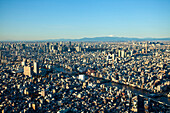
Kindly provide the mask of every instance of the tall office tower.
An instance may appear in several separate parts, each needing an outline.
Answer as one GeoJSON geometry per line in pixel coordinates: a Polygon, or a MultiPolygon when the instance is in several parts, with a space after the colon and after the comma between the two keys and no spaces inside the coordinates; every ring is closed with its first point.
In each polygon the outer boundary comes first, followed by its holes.
{"type": "Polygon", "coordinates": [[[29,66],[24,66],[24,75],[29,75],[27,76],[31,77],[31,67],[29,66]]]}
{"type": "Polygon", "coordinates": [[[49,50],[49,43],[46,43],[46,51],[48,54],[49,50]]]}
{"type": "Polygon", "coordinates": [[[145,52],[147,55],[148,47],[147,49],[147,44],[146,42],[145,49],[146,49],[145,52]]]}
{"type": "Polygon", "coordinates": [[[123,49],[121,52],[121,57],[124,58],[125,56],[125,51],[123,49]]]}
{"type": "Polygon", "coordinates": [[[40,74],[39,73],[39,63],[34,61],[34,70],[33,70],[36,75],[40,74]]]}
{"type": "Polygon", "coordinates": [[[142,51],[143,55],[145,52],[143,48],[142,51]]]}
{"type": "Polygon", "coordinates": [[[125,57],[127,57],[127,51],[125,49],[125,57]]]}
{"type": "Polygon", "coordinates": [[[112,54],[112,60],[115,60],[115,54],[112,54]]]}
{"type": "Polygon", "coordinates": [[[53,46],[53,44],[50,44],[49,47],[50,52],[51,51],[53,46]]]}
{"type": "Polygon", "coordinates": [[[121,50],[118,50],[118,57],[121,57],[121,50]]]}
{"type": "Polygon", "coordinates": [[[55,48],[56,47],[52,46],[51,50],[55,50],[55,48]]]}
{"type": "Polygon", "coordinates": [[[130,54],[131,52],[131,57],[133,54],[133,50],[131,50],[130,54]]]}
{"type": "Polygon", "coordinates": [[[46,45],[44,45],[43,50],[45,53],[46,51],[46,45]]]}
{"type": "Polygon", "coordinates": [[[71,41],[69,41],[69,48],[71,45],[71,41]]]}

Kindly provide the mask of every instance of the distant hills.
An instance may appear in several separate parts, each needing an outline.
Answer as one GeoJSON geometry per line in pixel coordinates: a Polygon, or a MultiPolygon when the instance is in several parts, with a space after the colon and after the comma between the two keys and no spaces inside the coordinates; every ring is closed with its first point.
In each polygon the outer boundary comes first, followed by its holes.
{"type": "Polygon", "coordinates": [[[84,42],[82,41],[89,42],[93,42],[102,41],[106,42],[111,41],[162,41],[162,40],[166,41],[170,41],[170,38],[135,38],[121,37],[99,37],[89,38],[85,37],[87,38],[75,39],[55,39],[41,40],[42,41],[50,41],[48,42],[55,41],[73,41],[84,42]]]}
{"type": "Polygon", "coordinates": [[[113,42],[128,41],[170,41],[170,38],[136,38],[120,37],[96,37],[92,38],[84,37],[86,38],[76,39],[55,39],[39,40],[31,40],[27,41],[23,40],[16,40],[12,41],[11,39],[11,41],[7,40],[4,42],[19,42],[17,41],[22,42],[36,42],[34,41],[39,42],[50,42],[65,41],[70,41],[85,42],[101,42],[99,41],[104,42],[113,42]]]}

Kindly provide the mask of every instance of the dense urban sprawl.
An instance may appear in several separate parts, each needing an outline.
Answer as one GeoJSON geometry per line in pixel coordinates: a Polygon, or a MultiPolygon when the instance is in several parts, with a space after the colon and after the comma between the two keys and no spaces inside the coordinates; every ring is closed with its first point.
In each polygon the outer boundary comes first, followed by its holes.
{"type": "Polygon", "coordinates": [[[137,42],[134,41],[130,42],[0,42],[0,111],[5,113],[10,112],[32,113],[33,112],[54,112],[62,113],[79,112],[81,113],[86,112],[91,113],[102,112],[109,113],[118,112],[116,113],[125,112],[129,113],[142,112],[158,112],[162,113],[166,112],[170,112],[170,104],[155,101],[151,99],[162,96],[166,98],[170,98],[170,43],[169,41],[155,42],[143,41],[145,42],[137,42]],[[113,85],[107,85],[106,82],[113,82],[144,90],[152,94],[147,99],[141,95],[136,94],[129,90],[124,88],[121,89],[113,85]]]}

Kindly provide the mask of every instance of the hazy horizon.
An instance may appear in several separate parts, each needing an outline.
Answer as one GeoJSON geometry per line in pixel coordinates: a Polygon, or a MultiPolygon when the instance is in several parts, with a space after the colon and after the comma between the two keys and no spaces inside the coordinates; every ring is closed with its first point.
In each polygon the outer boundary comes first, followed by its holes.
{"type": "MultiPolygon", "coordinates": [[[[102,38],[107,38],[107,41],[105,40],[106,42],[109,41],[133,41],[131,40],[136,41],[147,41],[145,40],[150,41],[152,41],[163,40],[161,41],[165,40],[167,41],[168,40],[169,42],[170,38],[170,37],[164,37],[160,38],[156,37],[125,37],[121,36],[123,37],[119,36],[121,37],[115,36],[110,37],[112,36],[100,36],[98,37],[90,37],[74,38],[51,38],[51,39],[49,38],[43,39],[27,40],[22,39],[20,40],[14,40],[16,39],[10,40],[0,40],[1,41],[7,42],[10,41],[8,42],[15,41],[13,42],[18,41],[22,41],[20,42],[25,41],[29,41],[27,42],[32,41],[87,41],[87,39],[93,39],[92,40],[93,41],[100,41],[104,40],[102,38]],[[102,40],[98,40],[100,37],[101,39],[102,40]],[[108,39],[109,37],[110,39],[110,40],[108,39]]],[[[92,41],[90,40],[88,40],[90,41],[92,41]]]]}
{"type": "Polygon", "coordinates": [[[0,14],[1,12],[0,21],[0,41],[9,40],[36,40],[59,39],[80,39],[86,37],[92,38],[95,37],[104,37],[108,36],[113,37],[120,37],[141,38],[145,38],[149,37],[154,38],[170,38],[170,31],[169,33],[170,26],[170,6],[169,8],[170,2],[169,0],[145,0],[141,1],[133,0],[96,0],[72,0],[74,1],[66,0],[48,0],[50,1],[42,0],[28,0],[30,1],[22,0],[0,0],[0,14]]]}

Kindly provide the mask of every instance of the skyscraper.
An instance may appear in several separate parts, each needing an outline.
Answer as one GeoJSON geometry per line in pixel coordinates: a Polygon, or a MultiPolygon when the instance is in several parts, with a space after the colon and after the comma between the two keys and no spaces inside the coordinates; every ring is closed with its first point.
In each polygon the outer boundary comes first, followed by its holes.
{"type": "Polygon", "coordinates": [[[131,53],[131,57],[132,56],[134,51],[132,49],[130,53],[131,53]]]}
{"type": "Polygon", "coordinates": [[[145,46],[146,49],[145,50],[146,55],[148,50],[147,46],[147,42],[145,46]]]}
{"type": "Polygon", "coordinates": [[[71,41],[69,41],[69,48],[71,45],[71,41]]]}
{"type": "Polygon", "coordinates": [[[31,67],[29,66],[24,66],[24,75],[29,75],[27,76],[31,77],[31,67]]]}
{"type": "Polygon", "coordinates": [[[125,51],[123,49],[121,52],[121,57],[124,58],[125,56],[125,51]]]}
{"type": "Polygon", "coordinates": [[[39,74],[39,63],[35,61],[34,62],[34,70],[33,71],[36,75],[39,74]]]}
{"type": "Polygon", "coordinates": [[[121,57],[121,50],[118,50],[118,57],[121,57]]]}
{"type": "Polygon", "coordinates": [[[112,60],[115,60],[115,54],[112,54],[112,60]]]}

